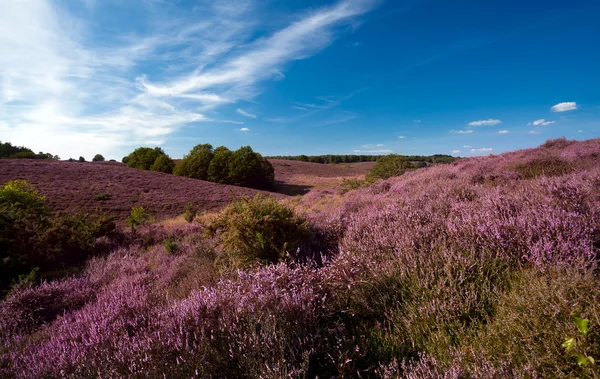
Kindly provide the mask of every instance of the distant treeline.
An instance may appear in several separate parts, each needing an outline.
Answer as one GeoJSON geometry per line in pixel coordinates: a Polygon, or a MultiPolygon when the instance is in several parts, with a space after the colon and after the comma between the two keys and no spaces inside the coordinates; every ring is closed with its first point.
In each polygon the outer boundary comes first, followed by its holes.
{"type": "MultiPolygon", "coordinates": [[[[325,164],[367,162],[376,162],[384,155],[333,155],[329,154],[327,155],[309,156],[305,155],[293,156],[273,156],[265,157],[268,159],[282,159],[325,164]]],[[[408,156],[400,156],[409,161],[417,162],[438,163],[450,163],[454,162],[456,158],[450,155],[438,154],[428,156],[422,156],[418,155],[408,156]]]]}
{"type": "Polygon", "coordinates": [[[9,142],[2,143],[0,140],[0,158],[25,159],[53,159],[57,160],[60,159],[57,155],[53,155],[49,153],[40,152],[36,154],[31,149],[21,146],[14,146],[9,142]]]}

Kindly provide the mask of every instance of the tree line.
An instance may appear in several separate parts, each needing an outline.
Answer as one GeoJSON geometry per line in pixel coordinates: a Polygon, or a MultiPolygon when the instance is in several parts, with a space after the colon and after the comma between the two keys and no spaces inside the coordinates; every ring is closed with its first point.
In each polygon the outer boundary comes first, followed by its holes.
{"type": "Polygon", "coordinates": [[[274,170],[271,164],[258,153],[253,151],[250,146],[245,146],[233,151],[224,146],[215,148],[210,144],[198,144],[181,160],[177,164],[159,147],[152,148],[140,147],[127,156],[123,158],[122,162],[133,168],[166,173],[224,184],[268,190],[272,190],[275,185],[274,170]]]}
{"type": "Polygon", "coordinates": [[[15,146],[8,142],[2,143],[0,140],[0,158],[21,159],[53,159],[58,160],[61,158],[53,154],[40,152],[36,154],[30,149],[26,147],[22,146],[15,146]]]}

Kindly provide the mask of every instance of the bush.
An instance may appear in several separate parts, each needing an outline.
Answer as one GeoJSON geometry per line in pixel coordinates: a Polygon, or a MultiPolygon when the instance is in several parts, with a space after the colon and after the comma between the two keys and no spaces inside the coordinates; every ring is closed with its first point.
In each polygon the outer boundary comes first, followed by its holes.
{"type": "Polygon", "coordinates": [[[153,221],[154,219],[151,215],[147,213],[143,207],[132,207],[130,212],[130,216],[125,220],[126,224],[130,226],[133,232],[135,232],[137,227],[153,221]]]}
{"type": "Polygon", "coordinates": [[[271,164],[258,153],[255,153],[250,146],[246,146],[239,149],[233,153],[229,162],[229,183],[239,186],[246,187],[269,190],[273,188],[275,184],[274,177],[274,170],[271,164]]]}
{"type": "Polygon", "coordinates": [[[174,172],[173,171],[175,164],[171,158],[169,156],[165,155],[160,155],[154,162],[150,169],[150,171],[166,173],[170,174],[174,172]]]}
{"type": "Polygon", "coordinates": [[[181,176],[203,180],[208,180],[209,176],[208,173],[210,164],[213,157],[213,147],[209,144],[201,144],[194,147],[189,154],[184,157],[175,168],[174,175],[181,176]]]}
{"type": "Polygon", "coordinates": [[[70,265],[76,265],[82,262],[89,256],[95,253],[94,243],[99,238],[109,234],[116,228],[112,218],[102,215],[88,215],[84,214],[51,216],[45,204],[45,198],[39,194],[28,182],[18,180],[9,182],[0,189],[0,255],[0,291],[6,289],[18,276],[31,272],[32,268],[39,267],[39,275],[44,275],[53,270],[59,269],[64,270],[70,265]]]}
{"type": "Polygon", "coordinates": [[[367,176],[367,178],[371,180],[382,179],[387,179],[394,176],[399,176],[403,174],[408,169],[414,168],[410,161],[403,157],[399,155],[395,154],[391,154],[379,158],[367,176]]]}
{"type": "Polygon", "coordinates": [[[208,180],[218,183],[223,184],[230,184],[230,178],[229,165],[234,153],[224,146],[220,146],[214,150],[214,155],[210,163],[208,171],[208,180]]]}
{"type": "Polygon", "coordinates": [[[158,147],[152,148],[144,147],[140,147],[127,156],[123,158],[123,163],[126,163],[128,167],[135,168],[143,170],[150,170],[158,158],[163,155],[166,155],[162,149],[158,147]]]}
{"type": "Polygon", "coordinates": [[[98,201],[106,201],[111,199],[112,197],[112,195],[111,194],[101,193],[102,194],[97,194],[92,197],[93,200],[98,201]]]}
{"type": "Polygon", "coordinates": [[[281,204],[272,197],[265,198],[258,194],[253,198],[243,197],[227,207],[207,224],[207,228],[210,235],[218,235],[220,243],[230,263],[235,267],[243,266],[257,262],[274,263],[281,261],[288,252],[294,256],[299,245],[311,239],[313,235],[305,219],[295,214],[293,210],[281,204]]]}
{"type": "Polygon", "coordinates": [[[78,160],[80,162],[86,162],[85,158],[81,156],[80,156],[78,160]]]}
{"type": "Polygon", "coordinates": [[[97,154],[93,157],[92,161],[95,162],[101,162],[105,161],[105,159],[101,154],[97,154]]]}

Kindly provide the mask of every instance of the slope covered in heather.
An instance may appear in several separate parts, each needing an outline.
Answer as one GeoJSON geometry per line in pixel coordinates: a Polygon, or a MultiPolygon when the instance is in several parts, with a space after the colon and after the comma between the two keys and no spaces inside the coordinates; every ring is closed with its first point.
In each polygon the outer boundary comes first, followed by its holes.
{"type": "Polygon", "coordinates": [[[201,211],[216,210],[231,202],[234,198],[244,195],[252,196],[260,192],[252,189],[224,185],[161,173],[133,169],[119,163],[101,162],[72,162],[45,160],[6,159],[1,161],[0,174],[0,184],[10,180],[23,179],[33,184],[47,199],[49,205],[52,210],[70,213],[79,212],[94,212],[97,208],[121,220],[126,218],[132,206],[142,206],[151,214],[160,219],[174,217],[184,212],[186,205],[191,203],[201,211]]]}
{"type": "Polygon", "coordinates": [[[307,216],[314,238],[279,264],[257,265],[237,270],[224,270],[220,235],[203,235],[204,221],[183,226],[150,225],[137,231],[137,241],[153,241],[150,245],[139,242],[114,247],[107,256],[91,260],[80,276],[15,290],[0,305],[0,376],[33,377],[272,377],[498,378],[513,377],[594,377],[594,359],[600,357],[600,280],[597,272],[600,243],[600,140],[577,142],[556,139],[534,149],[465,160],[415,171],[346,194],[342,200],[307,216]],[[296,257],[322,257],[311,264],[296,257]]]}

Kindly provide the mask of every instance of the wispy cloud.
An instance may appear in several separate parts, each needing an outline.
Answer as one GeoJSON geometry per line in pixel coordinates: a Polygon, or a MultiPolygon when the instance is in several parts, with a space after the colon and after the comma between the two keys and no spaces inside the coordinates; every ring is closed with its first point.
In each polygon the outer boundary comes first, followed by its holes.
{"type": "MultiPolygon", "coordinates": [[[[269,35],[256,39],[257,25],[253,14],[254,2],[250,0],[237,1],[234,6],[224,1],[198,3],[196,12],[183,12],[176,4],[162,1],[132,0],[145,4],[137,8],[142,28],[135,29],[130,25],[119,26],[109,34],[99,34],[98,26],[86,19],[76,18],[65,3],[48,0],[3,1],[0,16],[0,117],[3,121],[0,128],[3,139],[29,146],[36,150],[50,150],[66,157],[90,154],[89,147],[108,156],[113,156],[131,146],[162,144],[180,128],[210,121],[223,122],[210,111],[223,105],[251,99],[261,92],[260,82],[273,79],[281,79],[290,62],[312,56],[330,45],[343,29],[337,27],[347,25],[376,5],[374,0],[342,0],[331,6],[314,9],[269,35]],[[133,30],[152,30],[152,34],[141,34],[133,30]]],[[[90,12],[101,12],[107,3],[87,0],[90,12]]],[[[116,6],[129,6],[129,2],[116,6]]]]}
{"type": "Polygon", "coordinates": [[[507,134],[510,132],[507,130],[500,130],[499,129],[498,134],[507,134]]]}
{"type": "Polygon", "coordinates": [[[575,110],[579,107],[576,102],[561,102],[551,107],[552,112],[562,112],[575,110]]]}
{"type": "Polygon", "coordinates": [[[461,147],[466,148],[472,148],[472,146],[468,145],[464,145],[461,147]]]}
{"type": "Polygon", "coordinates": [[[540,134],[540,132],[536,130],[531,130],[527,133],[532,135],[536,135],[540,134]]]}
{"type": "Polygon", "coordinates": [[[368,144],[366,145],[362,145],[361,148],[367,149],[371,149],[375,148],[382,147],[385,145],[383,144],[368,144]]]}
{"type": "Polygon", "coordinates": [[[419,119],[416,120],[412,120],[416,123],[420,123],[423,121],[419,119]]]}
{"type": "Polygon", "coordinates": [[[489,118],[491,119],[474,121],[468,123],[468,125],[473,127],[484,126],[492,126],[501,124],[501,120],[495,119],[493,119],[489,118]]]}
{"type": "Polygon", "coordinates": [[[462,151],[460,150],[452,150],[452,153],[454,154],[458,154],[462,151]]]}
{"type": "Polygon", "coordinates": [[[241,115],[249,118],[256,119],[257,117],[256,115],[245,111],[239,108],[235,110],[237,111],[236,112],[241,115]]]}
{"type": "Polygon", "coordinates": [[[250,129],[246,127],[242,127],[244,128],[238,129],[242,132],[249,132],[250,130],[250,129]]]}
{"type": "Polygon", "coordinates": [[[529,126],[545,126],[550,125],[555,123],[555,121],[547,121],[544,119],[540,119],[536,120],[527,124],[529,126]]]}
{"type": "Polygon", "coordinates": [[[406,139],[407,137],[403,135],[398,136],[399,139],[406,139]]]}
{"type": "Polygon", "coordinates": [[[465,130],[452,130],[449,132],[456,134],[469,134],[473,133],[473,131],[472,129],[469,129],[465,130]]]}

